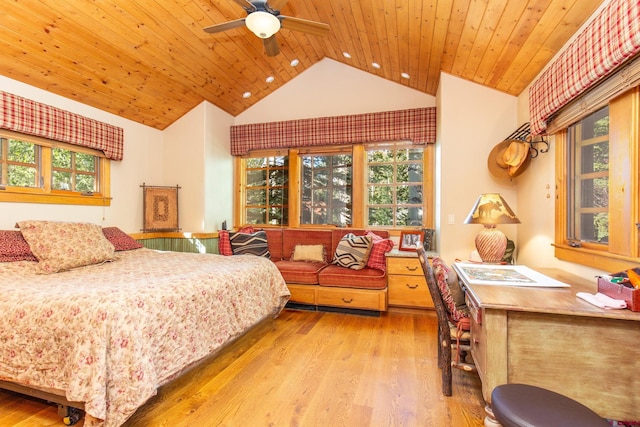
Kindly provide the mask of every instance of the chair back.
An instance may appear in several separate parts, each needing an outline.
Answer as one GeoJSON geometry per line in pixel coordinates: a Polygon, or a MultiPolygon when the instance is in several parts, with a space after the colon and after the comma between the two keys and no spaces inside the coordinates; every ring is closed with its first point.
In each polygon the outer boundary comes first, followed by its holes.
{"type": "Polygon", "coordinates": [[[418,246],[417,250],[417,254],[425,276],[429,292],[433,301],[439,324],[443,331],[449,331],[449,315],[436,281],[432,266],[430,264],[424,248],[418,246]]]}

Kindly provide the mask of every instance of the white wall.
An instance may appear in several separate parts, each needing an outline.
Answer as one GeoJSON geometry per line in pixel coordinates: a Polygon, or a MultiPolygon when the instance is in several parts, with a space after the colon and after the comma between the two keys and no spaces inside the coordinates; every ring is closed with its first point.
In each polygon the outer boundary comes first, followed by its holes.
{"type": "Polygon", "coordinates": [[[17,203],[0,203],[0,229],[12,229],[17,221],[29,219],[43,219],[93,222],[104,226],[115,225],[127,232],[138,232],[142,226],[142,190],[140,186],[144,181],[148,184],[162,182],[162,132],[151,128],[77,102],[4,77],[0,75],[0,90],[30,99],[124,128],[124,160],[111,162],[111,194],[113,198],[110,207],[17,203]]]}
{"type": "MultiPolygon", "coordinates": [[[[463,223],[479,195],[483,193],[499,193],[519,217],[521,209],[518,202],[516,180],[507,180],[495,178],[488,170],[487,159],[492,148],[511,134],[520,125],[517,121],[517,98],[447,74],[441,73],[437,97],[438,101],[438,122],[436,211],[438,235],[438,251],[445,261],[452,262],[456,259],[468,259],[471,251],[475,249],[475,236],[482,231],[482,225],[468,225],[463,223]]],[[[498,226],[519,247],[519,225],[498,226]]]]}
{"type": "Polygon", "coordinates": [[[435,98],[410,88],[361,71],[333,60],[325,58],[312,66],[270,95],[235,117],[235,125],[331,116],[335,116],[428,107],[435,107],[435,98]]]}

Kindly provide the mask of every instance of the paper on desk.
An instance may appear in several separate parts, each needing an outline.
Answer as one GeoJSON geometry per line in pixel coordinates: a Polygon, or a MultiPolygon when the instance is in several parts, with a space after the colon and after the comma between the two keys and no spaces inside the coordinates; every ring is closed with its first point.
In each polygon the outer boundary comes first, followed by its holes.
{"type": "Polygon", "coordinates": [[[627,303],[623,300],[619,300],[611,298],[608,296],[601,293],[591,294],[584,292],[577,292],[576,296],[594,305],[602,308],[611,309],[623,309],[627,307],[627,303]]]}

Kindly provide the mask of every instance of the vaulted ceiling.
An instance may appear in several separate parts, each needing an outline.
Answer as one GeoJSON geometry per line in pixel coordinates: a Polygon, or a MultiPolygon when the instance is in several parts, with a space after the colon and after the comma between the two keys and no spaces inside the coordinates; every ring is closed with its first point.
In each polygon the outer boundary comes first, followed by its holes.
{"type": "Polygon", "coordinates": [[[435,95],[441,71],[513,95],[519,95],[548,62],[603,1],[595,0],[270,0],[270,4],[284,15],[327,23],[330,28],[328,36],[318,36],[283,28],[275,35],[281,52],[272,58],[264,54],[263,41],[243,26],[215,34],[205,33],[202,28],[247,16],[240,0],[5,0],[0,3],[0,74],[162,130],[205,99],[235,117],[325,57],[431,95],[435,95]],[[295,58],[300,62],[295,67],[290,64],[295,58]]]}

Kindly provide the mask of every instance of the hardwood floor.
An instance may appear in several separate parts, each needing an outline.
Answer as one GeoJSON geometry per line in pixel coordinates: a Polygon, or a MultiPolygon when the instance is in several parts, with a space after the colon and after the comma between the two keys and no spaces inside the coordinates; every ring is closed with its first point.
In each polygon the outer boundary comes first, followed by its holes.
{"type": "MultiPolygon", "coordinates": [[[[233,359],[226,369],[216,368],[214,364],[199,367],[173,383],[163,388],[127,422],[125,426],[357,426],[479,427],[483,425],[484,405],[477,375],[454,370],[453,397],[444,397],[441,393],[440,371],[437,367],[435,314],[404,310],[391,311],[378,318],[345,314],[287,310],[243,353],[230,355],[233,359]]],[[[47,426],[62,425],[55,405],[5,391],[0,391],[0,426],[47,426]]]]}

